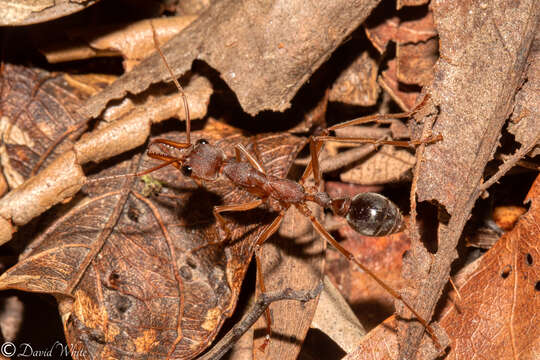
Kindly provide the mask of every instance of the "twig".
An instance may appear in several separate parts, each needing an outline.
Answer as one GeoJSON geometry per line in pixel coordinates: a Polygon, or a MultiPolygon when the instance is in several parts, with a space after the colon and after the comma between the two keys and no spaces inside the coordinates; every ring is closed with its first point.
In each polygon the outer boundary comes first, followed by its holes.
{"type": "Polygon", "coordinates": [[[258,319],[272,302],[283,300],[295,300],[303,302],[309,301],[317,297],[323,289],[323,284],[321,281],[318,286],[309,291],[295,291],[289,288],[279,292],[277,292],[262,294],[255,304],[243,318],[213,347],[208,352],[197,359],[198,360],[217,360],[227,353],[234,344],[258,319]]]}
{"type": "Polygon", "coordinates": [[[496,182],[508,171],[521,159],[529,152],[530,152],[533,147],[537,145],[540,140],[540,135],[538,135],[528,144],[524,145],[517,151],[512,155],[501,165],[496,173],[488,180],[479,186],[479,190],[484,191],[488,189],[492,185],[496,182]]]}

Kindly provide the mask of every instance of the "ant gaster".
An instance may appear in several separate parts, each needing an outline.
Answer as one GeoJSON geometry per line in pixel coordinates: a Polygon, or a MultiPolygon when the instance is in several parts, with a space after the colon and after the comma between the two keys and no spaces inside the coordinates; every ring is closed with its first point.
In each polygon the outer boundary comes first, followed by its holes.
{"type": "MultiPolygon", "coordinates": [[[[309,219],[317,232],[348,259],[368,274],[393,297],[400,300],[414,315],[429,333],[436,345],[440,348],[440,344],[433,330],[429,325],[404,298],[357,260],[354,255],[339,244],[312,213],[306,203],[313,202],[339,216],[343,216],[355,231],[368,236],[382,236],[397,232],[403,228],[403,218],[397,206],[385,197],[375,193],[362,193],[352,197],[332,198],[328,193],[318,190],[321,178],[318,160],[318,155],[325,141],[351,142],[411,146],[439,141],[441,137],[437,136],[417,141],[389,141],[359,138],[342,138],[330,135],[330,131],[348,126],[385,119],[409,117],[425,103],[426,99],[412,111],[398,114],[374,115],[356,119],[327,128],[320,136],[311,136],[310,141],[311,160],[299,182],[266,174],[265,169],[253,155],[241,144],[235,145],[235,158],[227,158],[223,150],[203,139],[197,140],[195,144],[191,144],[189,111],[185,94],[173,73],[160,49],[154,31],[154,40],[159,53],[183,99],[186,116],[186,142],[176,142],[165,139],[154,139],[149,146],[156,145],[163,150],[166,146],[182,150],[183,154],[179,156],[148,150],[147,155],[163,162],[157,166],[137,174],[142,175],[150,173],[169,165],[176,167],[184,175],[197,181],[213,181],[223,175],[236,186],[254,195],[259,198],[246,203],[215,206],[213,212],[219,227],[225,234],[223,241],[229,239],[231,234],[222,213],[242,211],[253,209],[265,203],[278,214],[271,224],[260,234],[255,246],[255,256],[258,273],[262,274],[261,257],[262,244],[277,231],[284,217],[286,210],[293,206],[309,219]],[[315,179],[315,186],[304,186],[305,182],[312,172],[315,179]]],[[[271,328],[270,314],[267,308],[266,314],[267,330],[266,344],[269,340],[271,328]]],[[[265,293],[265,285],[261,275],[259,283],[260,290],[265,293]]]]}

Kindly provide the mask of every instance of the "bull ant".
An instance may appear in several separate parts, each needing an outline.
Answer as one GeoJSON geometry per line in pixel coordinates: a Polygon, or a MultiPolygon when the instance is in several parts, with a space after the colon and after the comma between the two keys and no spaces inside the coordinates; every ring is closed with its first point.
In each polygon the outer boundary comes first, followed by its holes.
{"type": "MultiPolygon", "coordinates": [[[[368,236],[384,236],[400,231],[403,227],[403,218],[397,206],[387,198],[377,193],[362,193],[352,197],[333,198],[325,192],[319,190],[321,179],[318,156],[324,142],[330,141],[360,143],[386,144],[411,147],[443,140],[440,135],[417,141],[391,141],[360,138],[347,138],[331,136],[330,131],[340,128],[385,119],[409,117],[423,105],[424,101],[412,111],[398,114],[374,115],[355,119],[329,127],[322,134],[310,138],[311,161],[298,182],[269,175],[259,161],[241,144],[235,145],[235,158],[227,158],[223,150],[202,138],[191,144],[189,110],[185,93],[169,66],[159,47],[154,33],[157,48],[175,84],[182,96],[186,115],[186,142],[176,142],[165,139],[156,139],[151,142],[147,153],[149,157],[162,161],[163,163],[135,175],[144,175],[170,165],[176,167],[183,175],[197,181],[214,181],[223,176],[236,186],[256,196],[258,199],[244,203],[215,206],[213,212],[220,230],[224,233],[223,241],[227,241],[232,235],[222,214],[228,212],[237,212],[250,210],[265,204],[278,215],[257,238],[255,248],[255,256],[257,271],[262,274],[261,260],[262,244],[277,231],[287,210],[292,206],[296,207],[312,224],[316,231],[343,255],[370,276],[391,295],[402,302],[413,314],[429,333],[436,345],[440,348],[440,344],[433,330],[425,319],[398,293],[356,259],[353,254],[340,245],[312,213],[306,203],[313,202],[341,217],[345,217],[349,225],[358,233],[368,236]],[[166,153],[165,146],[181,150],[182,155],[174,156],[166,153]],[[313,173],[316,186],[306,186],[305,181],[313,173]],[[162,151],[151,151],[153,145],[158,146],[162,151]]],[[[270,313],[267,308],[266,313],[267,330],[266,343],[269,341],[271,329],[270,313]]],[[[261,275],[258,285],[262,293],[267,292],[261,275]]]]}

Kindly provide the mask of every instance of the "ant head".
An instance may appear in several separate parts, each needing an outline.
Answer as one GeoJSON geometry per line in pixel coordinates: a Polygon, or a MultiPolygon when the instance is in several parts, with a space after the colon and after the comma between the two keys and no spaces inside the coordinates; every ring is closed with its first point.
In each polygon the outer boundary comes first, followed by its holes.
{"type": "Polygon", "coordinates": [[[206,139],[199,139],[188,154],[184,157],[180,169],[185,176],[203,180],[215,180],[219,174],[222,165],[226,158],[224,152],[219,148],[210,144],[206,139]]]}

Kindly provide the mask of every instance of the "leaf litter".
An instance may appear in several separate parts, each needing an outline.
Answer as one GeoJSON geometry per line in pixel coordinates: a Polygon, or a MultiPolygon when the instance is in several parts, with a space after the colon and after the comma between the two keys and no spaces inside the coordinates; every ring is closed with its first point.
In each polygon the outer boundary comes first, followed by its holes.
{"type": "MultiPolygon", "coordinates": [[[[445,8],[446,2],[440,1],[432,4],[434,23],[440,37],[440,49],[436,49],[433,44],[435,34],[431,18],[431,11],[426,11],[419,21],[414,20],[408,25],[409,19],[400,12],[397,17],[391,17],[387,24],[391,30],[389,38],[397,43],[396,54],[397,59],[390,59],[387,64],[389,70],[383,70],[378,80],[383,87],[403,109],[409,109],[416,103],[421,89],[413,86],[431,83],[427,88],[430,98],[428,105],[418,113],[418,117],[427,116],[435,119],[433,132],[443,134],[444,142],[427,148],[418,175],[417,189],[420,200],[435,199],[449,213],[450,223],[442,222],[439,226],[439,248],[435,258],[440,262],[434,262],[431,269],[420,269],[419,264],[430,264],[431,260],[419,248],[418,239],[412,233],[412,247],[410,251],[414,260],[409,257],[405,259],[405,269],[410,273],[410,267],[416,267],[415,275],[418,280],[423,277],[426,271],[430,272],[431,280],[420,289],[420,295],[415,296],[420,300],[419,309],[434,307],[442,287],[448,279],[449,265],[455,257],[454,250],[462,227],[477,197],[499,178],[529,151],[533,148],[538,139],[533,136],[539,132],[535,130],[536,121],[534,92],[536,75],[535,59],[536,47],[531,45],[532,39],[531,33],[538,15],[538,5],[522,4],[523,9],[512,10],[511,14],[519,26],[510,29],[499,21],[501,10],[496,7],[484,7],[472,8],[466,11],[462,8],[445,8]],[[482,170],[491,159],[499,138],[506,115],[512,113],[511,102],[512,94],[518,90],[517,102],[512,115],[513,124],[509,125],[509,131],[516,134],[516,140],[523,147],[503,164],[495,176],[484,185],[477,181],[482,178],[482,170]],[[505,54],[509,60],[501,61],[506,66],[500,72],[494,71],[481,78],[489,70],[479,69],[474,64],[488,58],[485,54],[492,54],[489,58],[490,62],[496,63],[497,54],[505,54]],[[469,148],[474,147],[471,140],[484,143],[474,166],[455,167],[454,163],[465,164],[471,160],[469,148]],[[460,176],[464,173],[469,175],[468,179],[477,179],[474,181],[456,181],[455,176],[460,176]],[[459,36],[473,32],[476,36],[472,41],[459,36]],[[441,57],[433,69],[434,57],[437,51],[441,51],[441,57]],[[456,32],[457,18],[462,20],[461,32],[456,32]],[[404,40],[403,35],[411,32],[416,38],[404,40]],[[483,129],[476,131],[481,121],[487,122],[483,129]],[[493,86],[497,79],[502,79],[499,87],[493,86]],[[474,121],[460,123],[459,120],[473,119],[474,121]],[[487,88],[486,94],[479,96],[482,92],[481,88],[487,88]],[[514,124],[520,124],[521,130],[515,130],[514,124]],[[467,98],[467,94],[476,94],[476,98],[471,97],[467,98]],[[403,84],[414,85],[407,90],[403,84]],[[473,137],[469,135],[475,130],[478,134],[473,137]],[[475,22],[470,19],[484,19],[480,22],[475,22]],[[481,27],[470,30],[471,25],[481,27]],[[513,77],[505,77],[509,72],[513,77]],[[487,140],[482,140],[484,132],[487,140]],[[440,164],[433,163],[437,158],[440,164]],[[479,45],[492,47],[488,49],[479,45]],[[468,115],[460,117],[464,112],[468,115]],[[530,47],[531,52],[525,51],[530,47]]],[[[105,356],[113,354],[120,348],[102,346],[104,339],[108,341],[120,334],[118,324],[110,320],[111,313],[121,319],[121,311],[132,308],[134,299],[138,302],[148,293],[146,280],[142,281],[140,276],[155,276],[155,269],[160,269],[157,284],[165,284],[164,288],[172,299],[180,293],[178,289],[182,282],[176,281],[187,274],[178,263],[176,270],[171,271],[170,256],[176,245],[170,246],[172,241],[164,235],[168,227],[160,225],[155,214],[160,214],[164,206],[166,215],[182,207],[173,203],[186,194],[175,195],[169,199],[156,201],[159,197],[142,195],[145,185],[136,181],[129,185],[118,185],[115,181],[104,189],[92,190],[92,186],[86,186],[85,191],[96,198],[92,200],[80,200],[80,196],[76,196],[65,214],[52,223],[61,224],[69,219],[69,215],[80,216],[81,209],[85,206],[93,209],[96,219],[108,214],[109,222],[94,223],[93,230],[104,235],[93,242],[86,239],[91,245],[80,246],[79,251],[91,253],[92,256],[83,258],[96,260],[80,260],[82,256],[70,258],[61,252],[65,249],[60,245],[47,247],[49,240],[44,240],[56,232],[62,225],[57,225],[40,235],[40,240],[29,247],[21,265],[28,264],[28,259],[32,259],[33,254],[43,250],[53,253],[57,250],[59,255],[48,260],[53,276],[46,281],[49,291],[56,286],[65,290],[65,280],[58,280],[70,274],[68,269],[75,269],[75,258],[86,269],[92,269],[71,279],[68,288],[80,290],[74,300],[60,296],[60,307],[62,314],[72,314],[71,322],[66,324],[66,333],[69,339],[85,342],[96,353],[100,353],[105,356]],[[134,275],[127,271],[129,267],[125,259],[119,259],[115,257],[125,251],[129,254],[134,248],[123,250],[104,240],[108,236],[119,237],[118,244],[131,240],[142,249],[146,241],[153,242],[148,249],[144,246],[145,258],[149,264],[145,265],[140,253],[131,253],[129,260],[133,257],[144,270],[134,275]],[[151,240],[139,235],[132,238],[137,232],[125,225],[136,220],[149,218],[150,214],[155,216],[143,230],[163,234],[161,240],[151,240]],[[114,261],[108,262],[101,258],[102,250],[107,255],[111,254],[114,261]],[[55,265],[50,265],[58,259],[62,260],[55,265]],[[102,293],[106,293],[111,296],[105,299],[102,293]],[[91,331],[93,325],[100,331],[91,331]],[[128,205],[118,207],[121,202],[128,205]],[[150,266],[151,270],[147,271],[145,266],[150,266]],[[105,191],[105,195],[100,195],[100,191],[105,191]],[[102,294],[95,290],[101,288],[102,294]],[[114,273],[115,268],[121,273],[114,273]]],[[[182,74],[191,67],[192,60],[197,56],[196,51],[203,49],[201,57],[220,72],[225,81],[235,93],[241,105],[248,112],[258,112],[265,109],[283,109],[292,97],[317,66],[325,60],[341,40],[325,43],[318,53],[298,58],[298,62],[288,60],[283,63],[277,62],[278,67],[261,66],[265,73],[258,73],[239,71],[243,66],[260,60],[260,53],[253,52],[252,44],[243,40],[249,34],[244,27],[235,28],[230,26],[238,19],[238,14],[252,7],[243,8],[224,1],[212,7],[209,12],[202,15],[188,30],[181,33],[172,43],[164,48],[167,57],[177,74],[182,74]],[[203,25],[207,26],[201,34],[222,27],[221,36],[230,40],[233,33],[239,43],[229,42],[206,44],[204,38],[198,33],[203,25]],[[214,52],[220,49],[227,55],[234,50],[251,56],[237,59],[237,63],[221,63],[214,52]],[[243,78],[248,75],[253,78],[264,77],[263,86],[254,85],[243,78]],[[226,27],[217,20],[220,15],[229,22],[226,27]],[[306,69],[303,71],[292,70],[295,66],[306,69]],[[292,67],[283,68],[284,63],[288,64],[292,67]],[[240,75],[233,79],[230,74],[240,75]],[[181,53],[174,49],[179,48],[183,49],[181,53]],[[278,69],[286,71],[280,75],[278,69]],[[177,44],[190,45],[181,47],[177,44]]],[[[85,104],[73,118],[88,122],[88,115],[95,116],[101,112],[105,117],[128,116],[134,112],[143,117],[143,110],[158,109],[150,115],[155,123],[174,115],[182,117],[181,103],[177,97],[159,104],[152,99],[164,99],[163,94],[154,94],[154,88],[149,84],[168,79],[159,60],[155,55],[111,87],[85,104]],[[123,97],[126,92],[139,95],[123,97]],[[111,99],[121,99],[123,101],[111,103],[111,99]],[[105,108],[106,103],[113,105],[105,108]]],[[[22,226],[43,211],[61,200],[68,201],[78,190],[83,183],[78,180],[82,175],[70,175],[64,162],[58,162],[56,171],[47,171],[51,162],[57,155],[44,156],[45,176],[33,181],[39,183],[46,183],[53,178],[60,182],[76,181],[73,189],[67,191],[65,186],[53,191],[51,197],[42,208],[19,214],[10,205],[20,203],[25,196],[15,197],[10,195],[2,201],[3,238],[9,239],[16,226],[22,226]],[[58,176],[63,174],[68,176],[64,181],[58,176]]],[[[99,125],[89,141],[86,136],[79,140],[79,134],[72,134],[73,142],[82,141],[78,147],[77,156],[71,158],[70,162],[81,165],[88,162],[104,160],[137,146],[148,138],[149,131],[143,130],[139,142],[129,143],[121,141],[117,144],[111,141],[115,126],[103,131],[99,125]]],[[[380,327],[369,333],[355,353],[359,352],[371,340],[371,354],[375,354],[375,349],[382,345],[380,356],[412,358],[412,351],[417,352],[418,336],[418,330],[411,332],[409,340],[400,343],[399,354],[394,332],[387,330],[396,328],[398,322],[389,318],[385,332],[379,332],[380,327]]],[[[314,261],[319,261],[319,265],[315,265],[314,269],[320,268],[320,256],[312,256],[320,251],[315,247],[301,251],[287,250],[287,254],[273,253],[270,249],[280,243],[286,243],[293,248],[286,234],[284,241],[276,240],[268,244],[269,278],[276,281],[277,286],[290,282],[301,285],[301,279],[293,275],[287,262],[282,262],[289,271],[276,272],[277,276],[273,277],[273,270],[281,261],[281,257],[288,255],[292,258],[300,258],[308,253],[314,261]]],[[[142,353],[154,348],[157,337],[171,335],[150,330],[142,331],[124,327],[122,335],[135,340],[130,343],[133,349],[142,353]]],[[[316,306],[316,302],[309,304],[305,319],[294,324],[284,325],[284,332],[279,328],[275,328],[281,333],[296,337],[300,343],[305,335],[316,306]],[[301,323],[297,330],[291,330],[301,323]]],[[[284,343],[278,340],[274,342],[279,346],[283,345],[283,352],[273,349],[263,355],[269,358],[295,358],[300,348],[299,344],[293,342],[288,351],[284,343]]],[[[221,311],[209,312],[198,317],[204,320],[198,328],[209,329],[208,334],[218,328],[222,319],[214,316],[221,311]]],[[[279,310],[275,310],[276,322],[275,326],[280,326],[289,320],[298,316],[300,309],[294,310],[289,305],[279,310]]],[[[144,164],[146,160],[139,164],[136,156],[132,159],[121,164],[119,168],[110,170],[112,174],[130,172],[144,164]]],[[[177,189],[183,185],[175,171],[164,171],[164,178],[170,177],[170,181],[164,181],[164,189],[177,189]]],[[[28,168],[31,163],[39,161],[32,152],[32,160],[26,162],[16,155],[23,152],[11,151],[8,156],[2,155],[4,161],[21,164],[28,168]]],[[[43,285],[35,277],[43,275],[37,270],[32,270],[29,278],[24,278],[24,286],[36,286],[35,290],[40,290],[43,285]]],[[[20,135],[29,130],[16,130],[11,134],[17,139],[22,139],[21,149],[32,144],[28,139],[35,141],[34,136],[26,137],[20,135]]],[[[284,50],[291,50],[290,44],[278,43],[276,48],[263,49],[266,54],[278,54],[284,50]]],[[[206,110],[204,96],[190,104],[191,109],[203,104],[198,116],[204,116],[206,110]]],[[[53,146],[53,151],[66,158],[63,152],[73,146],[62,142],[57,149],[53,146]]],[[[345,34],[359,24],[364,17],[360,17],[357,22],[344,25],[348,20],[337,25],[346,27],[345,34]]],[[[181,219],[192,214],[175,214],[160,221],[174,223],[173,218],[181,219]]],[[[208,255],[209,261],[223,262],[223,256],[216,251],[214,255],[208,255]]],[[[373,92],[376,87],[371,74],[366,93],[373,92]]],[[[316,273],[315,277],[304,285],[304,289],[311,288],[308,284],[314,284],[313,279],[320,279],[321,273],[316,273]]],[[[343,4],[337,4],[327,15],[329,21],[334,19],[331,15],[343,4]]],[[[73,239],[65,243],[79,245],[85,237],[73,239]]],[[[336,29],[325,22],[320,22],[320,29],[336,29]]],[[[432,357],[426,350],[420,350],[419,357],[423,358],[432,357]]],[[[30,192],[26,195],[29,202],[34,201],[36,192],[30,192]]],[[[350,100],[340,97],[346,102],[354,103],[360,94],[356,94],[350,100]]],[[[187,221],[181,220],[178,227],[187,226],[193,219],[187,221]]],[[[184,230],[184,236],[193,241],[196,237],[190,237],[190,231],[184,230]]],[[[175,342],[180,337],[168,336],[169,344],[175,342]]],[[[374,32],[368,27],[368,38],[374,40],[374,32]]],[[[40,194],[45,193],[51,189],[36,187],[40,194]]],[[[209,94],[209,87],[205,84],[201,93],[209,94]]],[[[205,221],[194,220],[194,223],[204,227],[205,221]]],[[[204,274],[212,274],[212,269],[207,266],[204,274]]],[[[196,95],[190,94],[188,89],[188,98],[191,102],[196,95]]],[[[124,133],[126,128],[120,126],[117,133],[124,133]]],[[[209,335],[200,343],[208,342],[213,335],[209,335]]],[[[216,295],[216,301],[228,301],[216,295]]],[[[154,318],[157,321],[164,321],[163,316],[154,318]]],[[[52,148],[45,143],[39,145],[45,148],[52,148]]],[[[176,248],[175,255],[185,248],[176,248]]],[[[54,83],[53,80],[46,80],[43,84],[54,83]]],[[[27,168],[20,173],[31,174],[27,168]]],[[[175,317],[178,322],[189,320],[175,317]]],[[[18,179],[19,183],[28,175],[24,175],[18,179]]],[[[160,354],[166,354],[166,350],[160,348],[160,354]]],[[[43,149],[35,152],[41,156],[43,149]]],[[[312,244],[306,236],[306,244],[312,244]]],[[[292,301],[293,307],[300,304],[292,301]]],[[[25,187],[16,190],[21,193],[25,187]]],[[[454,335],[449,332],[450,337],[454,340],[454,335]]],[[[450,354],[455,350],[452,344],[450,354]]],[[[364,10],[365,17],[370,12],[364,10]]],[[[274,15],[278,16],[281,12],[277,11],[274,15]]],[[[30,206],[23,204],[22,209],[30,206]]],[[[191,328],[186,326],[188,334],[191,328]]],[[[315,22],[321,18],[314,17],[315,22]]],[[[3,75],[8,74],[4,68],[3,75]]],[[[59,210],[54,208],[52,214],[59,210]]],[[[305,274],[303,270],[297,274],[305,274]]],[[[373,1],[369,6],[374,6],[373,1]]],[[[294,52],[288,54],[294,56],[294,52]]]]}

